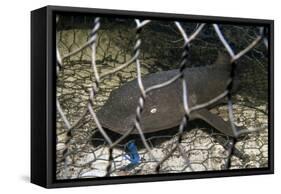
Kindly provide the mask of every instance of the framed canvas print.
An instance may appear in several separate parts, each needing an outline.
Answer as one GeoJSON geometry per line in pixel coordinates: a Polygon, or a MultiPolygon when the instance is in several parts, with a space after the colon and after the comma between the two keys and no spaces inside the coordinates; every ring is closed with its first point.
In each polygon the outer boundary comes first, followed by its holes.
{"type": "Polygon", "coordinates": [[[31,12],[31,178],[31,182],[48,188],[138,182],[246,175],[268,174],[273,173],[273,20],[249,19],[158,13],[49,6],[31,12]]]}

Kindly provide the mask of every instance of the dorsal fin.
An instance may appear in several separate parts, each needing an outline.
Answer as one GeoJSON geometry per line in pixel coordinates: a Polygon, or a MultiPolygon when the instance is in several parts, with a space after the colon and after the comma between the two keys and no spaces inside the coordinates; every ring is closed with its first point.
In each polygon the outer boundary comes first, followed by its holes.
{"type": "MultiPolygon", "coordinates": [[[[216,69],[221,71],[230,73],[233,64],[231,64],[231,58],[229,54],[225,52],[219,51],[218,52],[217,58],[216,60],[213,64],[212,66],[216,69]]],[[[241,69],[241,65],[237,64],[236,67],[235,72],[235,76],[233,80],[232,92],[237,92],[235,91],[239,90],[240,83],[240,79],[239,74],[241,73],[239,73],[241,69]]],[[[230,76],[230,74],[226,74],[224,75],[230,76]]]]}
{"type": "Polygon", "coordinates": [[[222,68],[227,68],[227,70],[230,66],[230,57],[227,53],[220,51],[218,51],[217,59],[216,60],[213,64],[213,66],[219,67],[222,68]]]}

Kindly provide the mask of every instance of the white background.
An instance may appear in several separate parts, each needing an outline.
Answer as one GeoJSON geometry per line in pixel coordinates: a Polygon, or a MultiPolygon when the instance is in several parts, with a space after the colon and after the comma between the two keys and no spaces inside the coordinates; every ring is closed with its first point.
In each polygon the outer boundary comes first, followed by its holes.
{"type": "Polygon", "coordinates": [[[44,193],[48,192],[57,193],[95,193],[128,193],[132,194],[139,193],[167,193],[171,194],[180,193],[190,194],[197,193],[264,193],[277,191],[281,184],[280,165],[280,126],[279,117],[281,108],[278,100],[281,96],[277,86],[281,82],[280,69],[280,50],[281,44],[280,39],[281,29],[280,24],[281,16],[280,5],[278,5],[278,0],[257,0],[253,1],[239,0],[204,0],[174,0],[170,1],[144,0],[128,0],[124,1],[118,0],[81,0],[78,2],[63,0],[17,0],[2,0],[0,7],[0,35],[0,85],[0,131],[0,193],[44,193]],[[275,19],[275,73],[276,77],[275,81],[276,87],[275,94],[275,121],[275,147],[277,151],[275,153],[275,175],[264,175],[243,177],[221,178],[150,183],[127,184],[106,186],[59,189],[47,190],[29,183],[30,161],[30,50],[30,11],[49,4],[50,5],[60,5],[103,8],[146,11],[166,12],[205,15],[225,16],[270,19],[275,19]]]}

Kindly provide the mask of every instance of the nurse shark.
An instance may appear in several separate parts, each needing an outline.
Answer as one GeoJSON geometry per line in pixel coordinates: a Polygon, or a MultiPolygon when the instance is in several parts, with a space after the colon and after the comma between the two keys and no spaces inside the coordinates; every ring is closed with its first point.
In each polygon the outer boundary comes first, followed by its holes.
{"type": "MultiPolygon", "coordinates": [[[[151,133],[179,126],[185,113],[184,110],[182,94],[182,81],[179,79],[171,84],[147,93],[141,115],[140,125],[143,133],[151,133]]],[[[228,55],[219,51],[216,61],[212,65],[187,68],[184,69],[184,78],[187,86],[188,96],[188,102],[189,108],[209,101],[225,91],[230,81],[231,69],[230,59],[228,55]]],[[[97,116],[100,122],[103,127],[122,135],[127,131],[134,127],[136,115],[136,111],[141,93],[139,89],[137,79],[125,83],[119,88],[112,91],[107,101],[101,109],[97,112],[97,116]]],[[[225,101],[226,100],[222,100],[205,108],[192,112],[189,116],[189,120],[199,119],[204,121],[220,132],[228,136],[233,137],[233,131],[229,122],[224,120],[219,116],[210,112],[209,109],[225,101]]],[[[142,77],[142,81],[145,88],[165,82],[179,74],[179,69],[165,71],[149,74],[142,77]]],[[[239,84],[239,80],[234,77],[233,82],[232,92],[237,91],[239,84]]],[[[131,134],[137,134],[138,132],[135,128],[131,134]]]]}

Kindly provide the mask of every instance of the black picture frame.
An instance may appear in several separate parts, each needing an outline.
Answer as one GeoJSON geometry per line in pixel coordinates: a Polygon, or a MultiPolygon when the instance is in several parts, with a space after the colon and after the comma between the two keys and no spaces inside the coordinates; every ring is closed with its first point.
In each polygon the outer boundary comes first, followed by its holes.
{"type": "Polygon", "coordinates": [[[155,181],[162,181],[188,179],[220,177],[266,174],[274,174],[274,112],[274,53],[274,20],[268,20],[222,17],[192,15],[161,13],[142,12],[86,8],[51,6],[47,6],[31,12],[31,182],[38,185],[48,188],[83,186],[107,184],[116,184],[155,181]],[[216,22],[234,24],[249,24],[264,25],[269,27],[269,88],[269,118],[268,123],[269,129],[268,158],[268,167],[264,168],[211,171],[183,173],[150,175],[119,177],[113,177],[67,180],[56,180],[55,174],[56,162],[56,142],[55,130],[56,112],[56,107],[55,92],[56,84],[55,80],[56,76],[56,65],[55,36],[56,13],[68,13],[77,14],[94,14],[102,16],[106,16],[110,15],[157,19],[191,20],[195,21],[216,22]]]}

